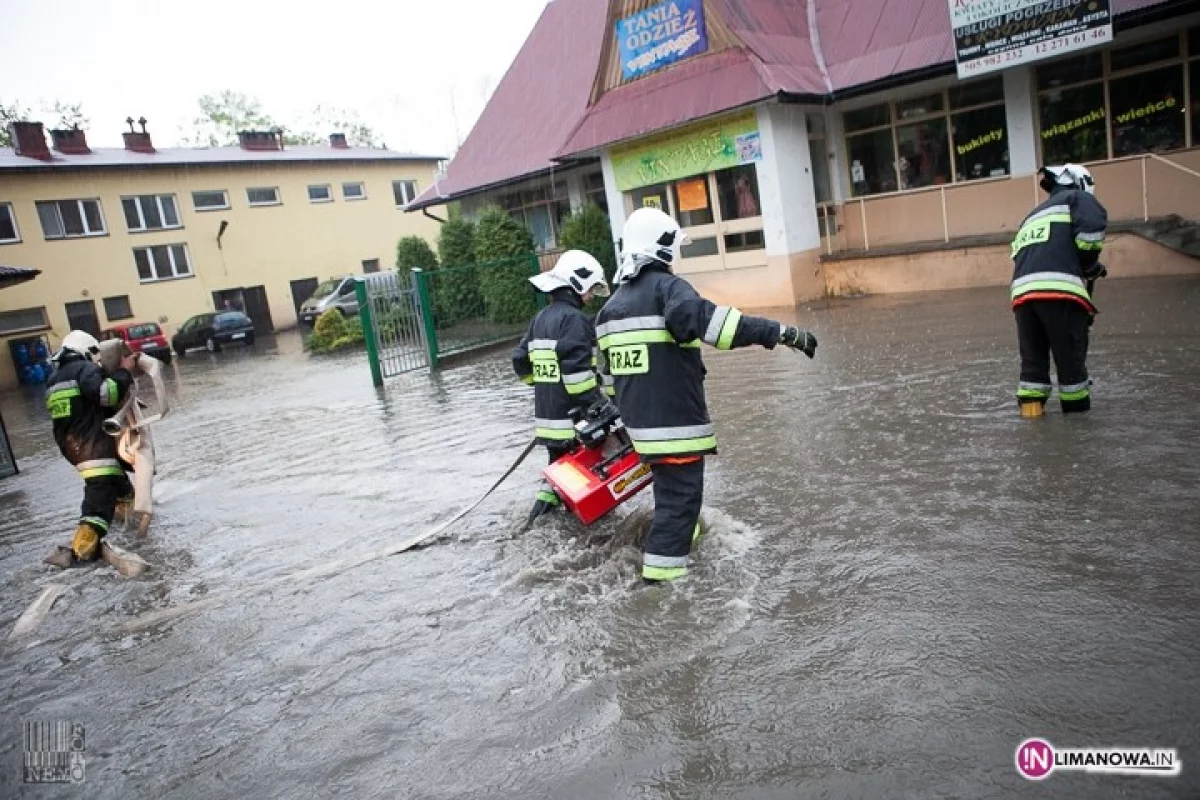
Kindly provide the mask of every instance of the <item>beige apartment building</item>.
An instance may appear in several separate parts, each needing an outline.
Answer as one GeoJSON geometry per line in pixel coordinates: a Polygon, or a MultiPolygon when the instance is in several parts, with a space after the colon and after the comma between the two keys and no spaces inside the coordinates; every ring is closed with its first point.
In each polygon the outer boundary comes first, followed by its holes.
{"type": "Polygon", "coordinates": [[[124,149],[89,148],[83,131],[50,131],[50,143],[38,122],[13,125],[14,149],[0,148],[0,265],[40,270],[38,278],[8,289],[0,297],[0,389],[18,384],[11,344],[44,335],[52,350],[72,327],[98,332],[118,323],[158,322],[169,337],[189,316],[231,306],[246,311],[264,333],[296,326],[298,308],[320,281],[333,276],[392,269],[397,240],[407,235],[436,238],[438,223],[428,215],[403,213],[403,208],[431,183],[440,158],[347,146],[344,136],[332,135],[328,146],[284,146],[276,132],[243,132],[236,147],[155,149],[147,132],[126,132],[124,149]]]}

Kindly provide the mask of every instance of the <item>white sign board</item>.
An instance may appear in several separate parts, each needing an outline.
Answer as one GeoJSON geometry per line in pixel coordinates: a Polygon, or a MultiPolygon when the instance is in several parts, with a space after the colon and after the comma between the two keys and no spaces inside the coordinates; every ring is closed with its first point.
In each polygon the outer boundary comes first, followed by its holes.
{"type": "Polygon", "coordinates": [[[1038,61],[1112,41],[1110,0],[948,0],[955,45],[958,78],[964,79],[1022,64],[1038,61]]]}

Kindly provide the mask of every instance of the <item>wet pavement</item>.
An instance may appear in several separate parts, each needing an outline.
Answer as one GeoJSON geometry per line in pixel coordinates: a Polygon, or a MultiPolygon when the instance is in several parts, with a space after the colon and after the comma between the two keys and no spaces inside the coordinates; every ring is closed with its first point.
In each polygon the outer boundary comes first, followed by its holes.
{"type": "Polygon", "coordinates": [[[0,483],[0,631],[4,636],[46,583],[68,586],[32,639],[0,642],[0,797],[191,798],[258,797],[869,798],[1200,797],[1200,402],[1200,280],[1150,279],[1102,283],[1090,365],[1096,382],[1092,414],[1020,421],[1012,397],[1017,375],[1015,332],[1004,289],[834,300],[782,314],[816,331],[822,344],[814,362],[786,351],[707,352],[708,394],[722,449],[709,463],[704,538],[687,581],[671,588],[637,589],[637,536],[645,529],[649,492],[588,532],[562,516],[515,537],[537,482],[538,453],[478,509],[431,546],[381,560],[374,552],[434,526],[485,491],[530,436],[531,398],[499,353],[433,375],[408,374],[374,391],[362,355],[308,358],[289,334],[250,350],[191,356],[169,368],[172,414],[158,426],[158,514],[145,541],[114,533],[156,566],[147,580],[125,581],[103,566],[53,574],[39,558],[71,530],[82,486],[56,452],[36,393],[0,398],[23,473],[0,483]],[[1178,747],[1184,774],[1161,779],[1065,774],[1028,784],[1014,770],[1014,747],[1035,734],[1062,746],[1178,747]],[[21,719],[82,721],[87,731],[83,787],[21,785],[21,719]]]}

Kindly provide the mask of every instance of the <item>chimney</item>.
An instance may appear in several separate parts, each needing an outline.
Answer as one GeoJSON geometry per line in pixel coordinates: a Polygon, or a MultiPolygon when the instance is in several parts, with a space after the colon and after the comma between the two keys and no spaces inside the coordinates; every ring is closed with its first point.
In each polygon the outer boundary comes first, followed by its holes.
{"type": "Polygon", "coordinates": [[[331,147],[337,149],[349,149],[349,145],[347,141],[345,133],[332,133],[329,138],[331,147]]]}
{"type": "Polygon", "coordinates": [[[283,149],[281,145],[281,137],[279,131],[240,131],[238,135],[240,145],[244,150],[263,151],[271,151],[283,149]]]}
{"type": "Polygon", "coordinates": [[[16,155],[50,161],[53,157],[47,145],[42,123],[38,122],[15,121],[10,124],[10,131],[16,155]]]}
{"type": "Polygon", "coordinates": [[[50,130],[54,150],[64,154],[87,154],[91,152],[87,144],[85,132],[77,127],[70,129],[50,130]]]}
{"type": "Polygon", "coordinates": [[[123,134],[125,149],[135,152],[144,153],[155,153],[150,136],[146,130],[146,125],[147,121],[143,116],[137,120],[141,127],[140,132],[134,130],[134,121],[132,117],[128,117],[126,121],[130,127],[130,131],[123,134]]]}

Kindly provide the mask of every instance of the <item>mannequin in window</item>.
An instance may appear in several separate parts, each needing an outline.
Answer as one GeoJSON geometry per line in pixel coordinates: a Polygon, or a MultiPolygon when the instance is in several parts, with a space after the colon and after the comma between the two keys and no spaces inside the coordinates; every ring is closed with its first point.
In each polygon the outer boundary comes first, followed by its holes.
{"type": "Polygon", "coordinates": [[[735,185],[735,192],[737,200],[737,218],[741,219],[760,215],[755,196],[749,181],[744,174],[737,178],[735,185]]]}

